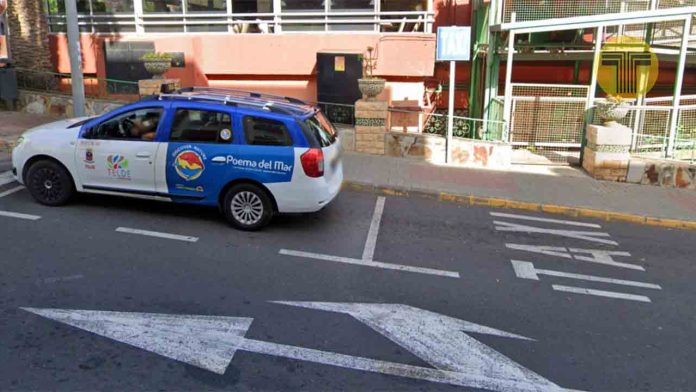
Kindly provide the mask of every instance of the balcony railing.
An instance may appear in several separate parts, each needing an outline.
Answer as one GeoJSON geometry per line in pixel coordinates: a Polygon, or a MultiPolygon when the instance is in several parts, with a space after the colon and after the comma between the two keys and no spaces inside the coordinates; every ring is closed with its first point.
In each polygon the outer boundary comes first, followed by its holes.
{"type": "Polygon", "coordinates": [[[520,22],[548,19],[595,15],[614,13],[641,11],[679,7],[696,6],[696,0],[575,0],[550,0],[546,1],[532,0],[499,0],[500,7],[497,19],[504,24],[511,21],[512,13],[515,13],[515,21],[520,22]]]}
{"type": "MultiPolygon", "coordinates": [[[[182,13],[116,14],[78,14],[79,31],[90,33],[127,33],[131,32],[146,33],[224,32],[235,33],[264,33],[268,34],[284,32],[370,32],[393,33],[431,33],[435,13],[426,11],[388,11],[384,12],[364,11],[347,11],[335,12],[313,11],[307,12],[256,13],[182,13]]],[[[66,15],[47,15],[50,32],[66,32],[66,15]]]]}

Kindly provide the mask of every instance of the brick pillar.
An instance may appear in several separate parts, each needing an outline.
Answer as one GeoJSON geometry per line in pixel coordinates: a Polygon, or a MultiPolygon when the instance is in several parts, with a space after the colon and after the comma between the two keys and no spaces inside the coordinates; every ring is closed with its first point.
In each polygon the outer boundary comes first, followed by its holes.
{"type": "Polygon", "coordinates": [[[587,132],[587,144],[584,150],[583,163],[583,167],[590,175],[596,179],[624,182],[626,181],[630,158],[629,152],[631,144],[632,129],[619,124],[608,127],[599,125],[589,125],[587,132]]]}
{"type": "Polygon", "coordinates": [[[41,0],[9,0],[9,5],[7,13],[7,22],[9,26],[11,60],[18,66],[42,70],[52,70],[50,52],[48,46],[48,26],[46,18],[45,2],[41,0]]]}
{"type": "Polygon", "coordinates": [[[356,102],[355,109],[355,151],[373,154],[384,155],[385,151],[385,144],[386,124],[388,112],[388,105],[386,101],[373,100],[369,101],[361,99],[356,102]]]}

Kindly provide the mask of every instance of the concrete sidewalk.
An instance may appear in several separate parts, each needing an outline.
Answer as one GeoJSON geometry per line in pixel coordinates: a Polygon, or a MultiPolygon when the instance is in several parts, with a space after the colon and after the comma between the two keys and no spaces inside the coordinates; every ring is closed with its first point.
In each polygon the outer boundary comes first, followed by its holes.
{"type": "MultiPolygon", "coordinates": [[[[415,193],[431,195],[444,200],[457,201],[469,204],[483,204],[545,211],[648,223],[665,219],[693,222],[696,229],[696,191],[593,180],[579,169],[571,167],[527,166],[513,166],[510,171],[500,171],[439,166],[419,161],[346,152],[344,156],[345,180],[355,188],[372,188],[385,193],[415,193]]],[[[664,226],[684,227],[692,225],[677,224],[664,226]]]]}

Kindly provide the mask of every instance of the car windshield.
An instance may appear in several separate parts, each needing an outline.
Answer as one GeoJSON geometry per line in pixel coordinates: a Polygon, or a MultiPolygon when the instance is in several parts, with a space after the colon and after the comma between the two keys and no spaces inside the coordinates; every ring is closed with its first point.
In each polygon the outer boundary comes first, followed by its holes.
{"type": "Polygon", "coordinates": [[[321,147],[327,147],[333,144],[336,140],[336,130],[330,122],[324,115],[322,112],[318,111],[313,117],[308,118],[305,122],[307,126],[315,136],[321,147]]]}

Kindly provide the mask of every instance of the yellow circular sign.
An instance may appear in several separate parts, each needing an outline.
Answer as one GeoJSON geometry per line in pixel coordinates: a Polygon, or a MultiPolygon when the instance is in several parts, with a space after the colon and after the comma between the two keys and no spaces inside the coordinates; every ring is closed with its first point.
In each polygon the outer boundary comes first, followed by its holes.
{"type": "Polygon", "coordinates": [[[634,37],[618,36],[607,40],[601,49],[597,80],[599,85],[608,95],[617,96],[626,99],[630,99],[645,95],[654,85],[657,79],[659,68],[658,60],[656,54],[652,52],[650,46],[640,39],[634,37]]]}

